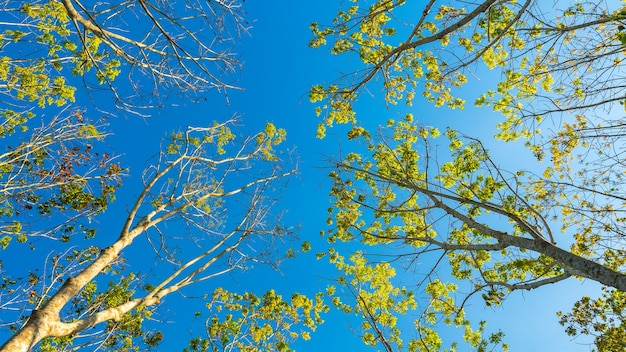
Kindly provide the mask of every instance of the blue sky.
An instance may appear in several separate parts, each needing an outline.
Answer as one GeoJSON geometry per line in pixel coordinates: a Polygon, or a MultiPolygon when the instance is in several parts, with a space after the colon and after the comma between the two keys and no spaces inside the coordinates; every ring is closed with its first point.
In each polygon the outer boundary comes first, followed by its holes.
{"type": "MultiPolygon", "coordinates": [[[[284,220],[287,225],[299,228],[297,234],[300,239],[310,241],[314,247],[310,253],[285,262],[280,273],[261,267],[246,272],[226,276],[207,284],[212,288],[224,286],[233,290],[249,290],[260,294],[272,288],[288,297],[293,291],[311,295],[325,288],[335,273],[325,260],[315,261],[315,252],[325,251],[327,245],[318,233],[326,228],[329,183],[326,177],[329,170],[328,160],[338,156],[346,142],[339,139],[340,129],[330,130],[325,140],[315,139],[315,132],[318,121],[307,98],[308,89],[315,84],[331,82],[355,64],[356,59],[334,57],[324,49],[313,50],[306,47],[310,38],[309,24],[314,21],[325,23],[331,20],[340,2],[327,0],[307,1],[249,0],[244,3],[252,26],[249,37],[243,37],[237,47],[244,65],[237,83],[246,90],[229,92],[228,103],[218,92],[209,92],[201,103],[174,101],[177,106],[167,107],[148,119],[130,116],[111,119],[110,126],[114,134],[108,141],[112,149],[120,153],[123,164],[130,167],[131,176],[120,191],[119,199],[106,216],[99,220],[103,228],[100,234],[117,234],[119,225],[114,221],[121,217],[139,191],[140,174],[148,159],[157,153],[161,137],[169,131],[183,128],[189,125],[205,125],[214,120],[221,121],[236,115],[241,116],[241,132],[259,130],[268,120],[287,130],[286,146],[294,149],[299,159],[299,174],[291,178],[277,208],[286,212],[284,220]]],[[[579,339],[573,342],[558,324],[555,311],[568,309],[585,292],[598,292],[595,285],[571,280],[567,282],[529,292],[512,294],[500,308],[485,308],[481,300],[474,300],[469,309],[473,320],[487,319],[489,328],[504,330],[512,351],[589,351],[590,347],[581,343],[589,340],[579,339]]],[[[493,133],[495,123],[500,117],[486,110],[476,110],[469,107],[464,111],[436,110],[427,103],[416,100],[415,106],[409,110],[425,123],[444,128],[450,125],[472,136],[489,138],[493,133]]],[[[350,329],[358,329],[359,322],[332,310],[309,342],[299,342],[294,346],[297,351],[354,351],[365,350],[364,346],[350,329]]],[[[189,339],[190,323],[177,321],[173,323],[175,317],[182,315],[189,305],[182,299],[170,297],[157,317],[163,320],[164,339],[161,351],[181,349],[189,339]]],[[[407,108],[388,110],[380,96],[375,99],[364,98],[359,102],[361,117],[373,125],[405,114],[407,108]]],[[[493,149],[493,158],[512,169],[530,159],[525,150],[510,146],[493,149]]],[[[140,256],[142,240],[125,251],[132,261],[150,261],[149,257],[140,256]]],[[[418,280],[408,273],[401,278],[408,284],[418,280]]],[[[407,317],[406,326],[410,326],[411,317],[407,317]]]]}

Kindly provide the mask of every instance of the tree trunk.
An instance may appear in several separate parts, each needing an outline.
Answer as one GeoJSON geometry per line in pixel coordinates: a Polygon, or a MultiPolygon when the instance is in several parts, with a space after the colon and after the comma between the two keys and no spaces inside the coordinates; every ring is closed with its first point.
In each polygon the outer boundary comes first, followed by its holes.
{"type": "Polygon", "coordinates": [[[7,341],[0,348],[0,352],[26,352],[28,351],[45,337],[49,336],[55,324],[58,320],[58,317],[56,317],[45,310],[38,311],[36,310],[32,312],[32,314],[27,323],[7,341]]]}

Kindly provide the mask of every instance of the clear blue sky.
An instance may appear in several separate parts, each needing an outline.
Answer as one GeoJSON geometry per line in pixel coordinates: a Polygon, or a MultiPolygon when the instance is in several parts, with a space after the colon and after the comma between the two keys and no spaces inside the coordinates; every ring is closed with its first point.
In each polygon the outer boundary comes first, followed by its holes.
{"type": "MultiPolygon", "coordinates": [[[[284,263],[280,274],[261,267],[247,272],[226,276],[210,283],[208,287],[225,286],[233,290],[248,290],[261,294],[272,287],[288,298],[293,291],[312,295],[330,283],[328,279],[336,275],[324,259],[317,261],[314,254],[327,247],[319,232],[326,229],[329,181],[325,178],[329,170],[328,158],[339,155],[343,144],[333,133],[342,133],[331,129],[323,142],[315,138],[317,119],[307,97],[308,90],[314,84],[331,82],[352,66],[351,59],[331,56],[325,49],[312,50],[307,47],[310,37],[309,24],[314,21],[323,23],[331,20],[340,2],[327,0],[305,1],[249,0],[244,3],[248,13],[247,18],[252,21],[251,36],[242,38],[237,50],[245,63],[238,82],[246,90],[229,92],[229,105],[218,92],[210,92],[200,104],[176,100],[177,106],[164,109],[152,118],[145,120],[131,116],[111,119],[111,130],[115,133],[109,140],[111,147],[122,155],[123,164],[130,167],[131,173],[110,213],[100,220],[104,228],[99,234],[110,232],[112,237],[119,232],[119,219],[137,195],[141,172],[147,159],[157,153],[161,137],[168,131],[190,125],[205,125],[214,120],[224,120],[234,115],[241,115],[242,130],[258,131],[268,120],[288,131],[286,146],[294,148],[299,158],[299,175],[290,180],[278,208],[287,212],[284,220],[287,225],[299,227],[297,236],[312,243],[313,249],[310,253],[284,263]]],[[[529,292],[512,294],[504,303],[503,307],[493,309],[485,308],[481,300],[474,301],[469,309],[473,320],[487,319],[492,329],[501,329],[505,332],[512,351],[589,351],[591,347],[577,343],[585,340],[572,341],[558,324],[555,311],[568,309],[584,292],[597,290],[596,286],[573,281],[563,283],[529,292]]],[[[358,321],[348,319],[344,314],[332,311],[325,316],[326,323],[319,328],[310,341],[297,343],[295,349],[302,352],[325,351],[359,351],[367,349],[350,329],[358,329],[358,321]]],[[[491,137],[494,123],[499,117],[484,109],[479,111],[469,108],[464,111],[436,110],[418,100],[411,111],[424,122],[440,127],[451,125],[475,137],[491,137]]],[[[183,300],[171,296],[159,311],[164,337],[161,351],[181,350],[189,339],[190,324],[183,320],[172,322],[176,316],[182,316],[188,306],[183,300]]],[[[387,111],[381,98],[359,102],[366,112],[360,115],[372,123],[400,116],[408,110],[387,111]]],[[[505,166],[510,162],[524,162],[523,150],[512,148],[496,148],[493,157],[505,166]]],[[[149,262],[153,259],[136,255],[133,250],[143,251],[140,242],[125,251],[132,260],[149,262]]],[[[417,280],[407,273],[403,280],[408,284],[417,280]]],[[[409,326],[412,319],[409,315],[404,325],[409,326]]]]}

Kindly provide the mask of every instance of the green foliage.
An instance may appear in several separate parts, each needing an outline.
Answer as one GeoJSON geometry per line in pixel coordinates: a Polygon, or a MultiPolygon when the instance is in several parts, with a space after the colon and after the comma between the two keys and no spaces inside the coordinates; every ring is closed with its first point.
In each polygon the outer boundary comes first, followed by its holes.
{"type": "Polygon", "coordinates": [[[290,300],[286,300],[280,295],[273,291],[266,292],[263,296],[259,297],[251,293],[237,294],[218,288],[213,293],[207,307],[211,313],[207,323],[207,332],[208,338],[197,338],[190,341],[189,348],[183,351],[229,350],[234,349],[240,351],[291,351],[290,344],[299,338],[308,341],[311,332],[315,331],[316,327],[323,322],[321,314],[327,312],[329,308],[324,304],[321,294],[313,300],[294,292],[290,300]]]}
{"type": "MultiPolygon", "coordinates": [[[[23,51],[26,46],[33,45],[29,51],[35,51],[33,47],[38,47],[43,56],[39,57],[19,57],[4,56],[0,61],[0,82],[6,95],[11,97],[17,101],[23,101],[34,103],[40,107],[51,105],[61,106],[74,101],[75,88],[67,83],[67,77],[62,73],[63,65],[73,61],[78,52],[75,44],[70,46],[69,37],[71,32],[68,28],[70,21],[61,2],[51,1],[39,3],[23,3],[19,12],[15,11],[13,15],[17,16],[18,30],[6,29],[0,33],[0,37],[12,39],[2,43],[3,51],[8,54],[23,51]],[[65,56],[69,56],[69,60],[65,60],[65,56]]],[[[15,112],[3,106],[2,112],[7,118],[2,125],[6,129],[13,130],[16,126],[23,125],[26,121],[22,119],[9,118],[8,113],[17,116],[33,113],[29,111],[15,112]]]]}
{"type": "MultiPolygon", "coordinates": [[[[487,306],[500,305],[511,290],[528,290],[575,276],[596,280],[622,293],[625,265],[621,210],[625,206],[623,152],[624,127],[621,115],[607,112],[624,102],[621,81],[624,74],[624,8],[593,2],[581,3],[559,2],[546,13],[541,4],[531,1],[485,1],[473,3],[431,1],[408,8],[406,1],[381,1],[370,4],[357,0],[344,3],[330,25],[311,24],[313,48],[328,46],[332,55],[352,55],[360,65],[331,85],[314,85],[308,99],[316,105],[316,114],[322,118],[316,134],[321,138],[336,123],[353,124],[346,137],[368,146],[368,152],[348,153],[331,174],[333,207],[329,211],[329,241],[361,242],[390,256],[384,248],[399,250],[398,262],[410,251],[411,263],[422,259],[439,263],[446,258],[456,285],[466,284],[464,289],[426,277],[423,290],[430,305],[422,311],[428,324],[456,321],[452,312],[462,312],[462,305],[453,302],[455,292],[466,292],[466,300],[478,292],[487,306]],[[391,121],[376,134],[363,128],[354,106],[362,91],[384,91],[384,104],[404,104],[410,108],[418,95],[437,107],[464,108],[465,102],[458,94],[470,81],[470,73],[488,84],[483,90],[465,91],[478,107],[488,107],[501,115],[495,139],[506,143],[521,140],[541,164],[508,172],[500,169],[481,142],[450,128],[445,132],[448,142],[437,139],[438,131],[412,122],[412,115],[400,122],[391,121]],[[561,251],[552,230],[557,223],[572,247],[561,251]],[[437,259],[425,257],[436,248],[444,253],[437,259]],[[432,302],[439,297],[446,303],[441,307],[432,302]]],[[[586,298],[561,320],[570,333],[595,333],[598,349],[623,350],[620,322],[599,323],[616,315],[607,297],[594,301],[586,298]]],[[[397,342],[398,331],[376,332],[377,318],[363,317],[372,330],[364,340],[366,344],[397,342]]],[[[341,258],[341,284],[353,283],[353,301],[341,307],[351,312],[365,284],[352,282],[355,272],[345,272],[341,258]]],[[[417,330],[422,341],[428,341],[426,350],[442,349],[435,330],[417,330]]],[[[486,347],[466,333],[464,340],[481,351],[486,347]]],[[[502,342],[499,333],[481,341],[502,342]]],[[[330,259],[334,262],[342,256],[332,252],[330,259]]],[[[468,326],[462,314],[458,326],[468,326]]]]}
{"type": "MultiPolygon", "coordinates": [[[[1,110],[0,113],[3,122],[0,122],[0,138],[4,138],[9,136],[15,133],[17,127],[20,132],[25,132],[29,129],[26,125],[27,121],[36,115],[31,112],[17,112],[10,109],[1,110]]],[[[6,167],[2,168],[6,170],[6,167]]]]}
{"type": "MultiPolygon", "coordinates": [[[[25,107],[24,102],[33,103],[42,108],[49,106],[62,106],[74,101],[77,84],[99,85],[110,93],[109,98],[114,99],[117,105],[127,111],[138,112],[138,108],[153,105],[145,99],[157,91],[157,101],[161,93],[182,92],[201,92],[212,88],[225,89],[234,87],[222,81],[238,63],[225,43],[231,40],[231,34],[246,30],[239,4],[223,7],[219,4],[207,3],[190,7],[155,3],[145,4],[139,12],[133,4],[113,3],[100,6],[79,4],[71,1],[37,0],[27,2],[6,0],[2,12],[6,20],[0,30],[0,46],[2,53],[0,60],[0,89],[13,106],[25,107]],[[121,92],[117,81],[121,77],[136,88],[146,87],[137,91],[138,95],[121,92]],[[154,23],[154,26],[136,27],[131,23],[154,23]],[[115,20],[110,14],[115,13],[115,20]],[[129,74],[120,76],[122,72],[129,74]]],[[[32,109],[25,108],[22,114],[32,109]]]]}
{"type": "Polygon", "coordinates": [[[607,80],[614,74],[621,75],[622,50],[623,9],[588,11],[593,4],[567,4],[562,12],[555,14],[555,22],[545,22],[533,15],[534,7],[527,2],[502,2],[484,1],[474,5],[428,3],[422,11],[407,10],[405,1],[379,1],[369,6],[359,1],[352,1],[343,5],[329,26],[314,23],[310,26],[313,36],[310,46],[316,48],[328,45],[331,53],[358,56],[362,71],[353,80],[349,79],[328,86],[316,85],[310,91],[310,102],[319,103],[316,113],[323,116],[317,135],[323,137],[325,127],[338,123],[356,123],[356,114],[352,107],[353,102],[366,87],[371,85],[384,90],[386,103],[412,105],[415,97],[420,95],[438,107],[463,108],[466,102],[454,92],[468,82],[468,66],[481,61],[488,70],[500,70],[503,80],[476,98],[476,106],[489,106],[506,118],[499,125],[499,138],[507,141],[534,136],[537,124],[547,114],[588,109],[613,103],[621,90],[619,85],[608,85],[593,89],[594,83],[607,80]],[[380,78],[381,85],[374,84],[375,78],[380,78]],[[542,111],[541,106],[553,106],[542,111]]]}
{"type": "Polygon", "coordinates": [[[0,239],[0,247],[1,245],[2,249],[6,249],[10,243],[13,237],[6,235],[0,239]]]}
{"type": "MultiPolygon", "coordinates": [[[[451,225],[449,236],[438,232],[428,221],[435,206],[427,200],[448,190],[460,202],[455,208],[467,208],[468,216],[479,218],[481,207],[462,203],[470,199],[479,204],[492,201],[504,187],[504,183],[493,176],[477,174],[488,160],[487,154],[477,142],[463,143],[457,133],[451,129],[446,132],[452,162],[441,165],[438,174],[427,166],[429,160],[424,145],[439,138],[439,131],[433,128],[419,127],[409,114],[402,122],[389,121],[386,128],[379,133],[383,138],[360,137],[367,145],[370,156],[366,157],[355,153],[349,154],[339,165],[338,172],[332,172],[333,187],[330,195],[333,202],[328,223],[334,225],[327,232],[330,243],[358,241],[383,251],[384,246],[398,246],[413,254],[410,260],[436,260],[426,256],[434,245],[447,253],[453,277],[459,280],[471,280],[474,293],[486,288],[483,296],[488,305],[498,305],[507,291],[497,284],[513,281],[531,281],[544,275],[542,268],[549,263],[526,268],[513,275],[514,270],[496,270],[509,260],[513,266],[519,253],[502,258],[494,263],[490,251],[473,249],[493,244],[493,239],[461,223],[451,225]]],[[[350,256],[349,261],[334,249],[326,254],[340,271],[339,288],[333,302],[338,309],[360,315],[364,318],[362,338],[365,344],[375,346],[383,345],[388,350],[408,348],[412,351],[437,351],[446,349],[455,350],[456,343],[445,346],[437,331],[439,324],[452,325],[464,331],[463,340],[471,347],[480,350],[499,346],[506,350],[502,332],[490,332],[485,329],[485,322],[480,322],[477,329],[466,316],[463,307],[465,300],[457,301],[459,286],[451,282],[444,282],[438,279],[423,279],[426,284],[417,291],[398,284],[394,279],[397,269],[390,263],[376,261],[360,252],[350,256]],[[418,337],[408,335],[399,329],[398,324],[404,316],[420,316],[414,323],[418,337]]],[[[385,256],[395,256],[393,250],[385,256]]]]}
{"type": "Polygon", "coordinates": [[[72,336],[66,336],[62,337],[48,337],[43,339],[38,349],[43,352],[53,352],[66,350],[72,346],[72,336]]]}
{"type": "Polygon", "coordinates": [[[626,292],[604,288],[602,297],[595,299],[585,296],[575,304],[571,312],[565,314],[558,312],[557,314],[560,318],[561,325],[566,326],[566,331],[569,336],[577,336],[580,334],[595,336],[595,343],[598,352],[614,352],[623,351],[626,346],[624,342],[626,339],[626,327],[623,325],[626,319],[626,292]]]}
{"type": "MultiPolygon", "coordinates": [[[[351,152],[338,164],[338,170],[331,173],[333,186],[330,194],[334,207],[329,209],[329,242],[358,242],[379,249],[389,246],[410,252],[411,262],[418,260],[441,262],[446,257],[452,278],[467,286],[462,290],[454,283],[431,280],[422,289],[428,303],[420,314],[424,321],[416,324],[421,341],[429,341],[428,348],[435,351],[443,348],[434,326],[442,322],[466,329],[465,341],[474,347],[495,339],[501,342],[500,333],[476,335],[463,311],[463,304],[457,304],[454,296],[463,291],[470,292],[464,301],[479,291],[486,306],[500,306],[509,292],[521,289],[528,290],[559,281],[580,273],[573,261],[586,262],[586,258],[591,258],[609,272],[623,268],[624,259],[618,247],[600,249],[601,239],[592,235],[573,237],[576,241],[568,255],[541,248],[552,247],[552,234],[544,212],[546,196],[536,190],[536,183],[523,183],[515,176],[508,178],[495,166],[488,153],[479,141],[462,137],[458,132],[450,129],[446,131],[449,162],[441,162],[443,152],[431,157],[430,144],[439,143],[438,130],[420,127],[408,115],[404,122],[391,121],[377,134],[381,138],[359,137],[367,146],[367,156],[351,152]],[[446,216],[450,218],[443,232],[429,219],[440,219],[446,216]],[[438,259],[426,257],[435,248],[445,253],[438,259]]],[[[379,309],[404,306],[405,298],[397,298],[404,287],[377,283],[381,279],[392,280],[396,270],[387,263],[377,263],[360,254],[350,258],[350,264],[334,250],[327,254],[341,272],[340,285],[349,285],[354,302],[335,301],[336,306],[347,312],[359,311],[360,297],[365,297],[362,302],[375,302],[377,297],[384,297],[389,306],[378,303],[361,313],[371,331],[363,335],[365,344],[393,343],[401,346],[400,331],[394,330],[396,320],[407,313],[399,311],[390,313],[393,319],[378,313],[379,309]],[[387,285],[392,286],[384,294],[377,291],[387,285]]],[[[607,212],[581,222],[580,226],[592,226],[614,216],[607,207],[607,212]]],[[[581,275],[607,284],[601,274],[590,269],[581,275]]],[[[561,219],[564,224],[574,219],[567,216],[575,212],[565,210],[561,219]]],[[[596,319],[601,313],[600,309],[586,316],[596,319]]],[[[418,297],[420,292],[410,292],[410,297],[418,297]]],[[[550,203],[568,209],[566,204],[550,203]]],[[[604,231],[610,231],[611,227],[605,226],[604,231]]]]}
{"type": "Polygon", "coordinates": [[[365,321],[360,332],[363,342],[367,345],[372,346],[393,344],[401,351],[403,343],[397,323],[397,315],[404,315],[416,309],[416,302],[413,293],[404,287],[395,287],[392,281],[396,271],[387,263],[373,264],[368,263],[366,259],[360,251],[354,254],[347,260],[332,249],[329,253],[329,260],[342,272],[342,276],[337,280],[338,288],[331,286],[327,289],[327,293],[332,297],[332,302],[335,308],[346,313],[355,314],[363,317],[365,321]],[[348,295],[349,300],[342,299],[342,295],[348,295]]]}
{"type": "MultiPolygon", "coordinates": [[[[76,86],[72,82],[72,76],[76,76],[88,81],[92,76],[100,85],[105,85],[116,94],[116,87],[111,84],[122,71],[122,62],[134,61],[112,41],[114,36],[103,39],[108,36],[92,31],[100,25],[85,27],[83,23],[70,17],[63,2],[43,0],[24,3],[11,1],[7,2],[4,12],[12,18],[12,25],[0,30],[0,46],[6,56],[0,58],[0,84],[4,93],[20,106],[20,102],[34,103],[41,108],[48,106],[62,106],[75,101],[76,86]]],[[[30,109],[17,113],[26,114],[30,109]]],[[[128,42],[133,43],[131,39],[125,38],[128,42]]],[[[1,110],[9,110],[7,106],[1,110]]]]}
{"type": "Polygon", "coordinates": [[[259,148],[261,148],[263,158],[266,160],[276,161],[278,158],[275,154],[273,148],[286,140],[286,132],[283,128],[278,129],[271,123],[267,123],[264,130],[262,134],[258,134],[256,142],[259,148]]]}
{"type": "MultiPolygon", "coordinates": [[[[126,111],[137,112],[135,102],[150,105],[153,94],[162,105],[160,93],[173,89],[178,93],[234,88],[221,80],[237,61],[226,47],[230,31],[246,30],[237,4],[208,2],[195,6],[177,6],[156,2],[96,4],[49,0],[22,2],[7,0],[0,11],[6,16],[0,29],[0,90],[5,98],[0,109],[0,135],[6,148],[0,151],[0,249],[11,250],[19,243],[28,243],[31,250],[54,248],[51,252],[33,256],[46,258],[45,272],[32,271],[21,277],[1,276],[3,307],[3,322],[18,339],[34,325],[40,332],[27,349],[46,351],[89,349],[117,351],[135,351],[157,348],[164,337],[162,331],[150,331],[153,312],[162,297],[191,283],[219,274],[205,272],[215,261],[233,270],[252,260],[275,262],[273,248],[259,247],[290,231],[265,220],[269,208],[263,191],[271,182],[292,172],[279,172],[279,145],[286,139],[286,132],[269,123],[261,132],[241,141],[229,122],[172,133],[161,158],[142,175],[155,178],[138,192],[136,207],[128,209],[128,219],[120,218],[121,235],[96,240],[101,247],[84,243],[96,237],[98,223],[91,220],[108,209],[126,171],[104,149],[104,119],[92,121],[85,112],[71,110],[66,106],[75,101],[77,84],[82,84],[92,92],[99,84],[126,111]],[[199,254],[204,261],[189,277],[180,278],[182,269],[154,284],[144,282],[129,267],[121,252],[140,234],[162,233],[156,225],[172,217],[185,222],[191,240],[213,249],[199,254]],[[129,84],[115,82],[123,71],[134,88],[147,86],[149,94],[134,96],[117,91],[129,84]],[[230,224],[226,210],[242,208],[242,222],[230,224]],[[125,27],[134,22],[154,25],[125,27]],[[232,232],[222,232],[227,224],[233,226],[232,232]],[[53,329],[63,322],[63,332],[53,329]],[[248,239],[253,237],[264,239],[256,243],[248,239]],[[239,243],[246,243],[246,249],[238,248],[239,243]],[[227,208],[226,198],[234,198],[227,208]],[[228,261],[237,256],[236,265],[228,261]]],[[[271,291],[262,297],[226,294],[231,303],[213,302],[222,309],[234,311],[242,306],[241,319],[246,321],[249,332],[229,331],[223,334],[249,349],[289,350],[289,344],[297,338],[306,339],[321,321],[320,314],[326,310],[319,296],[315,301],[295,293],[289,301],[271,291]]],[[[198,259],[185,262],[165,249],[166,260],[184,267],[197,264],[198,259]]],[[[192,349],[205,345],[205,340],[198,338],[192,349]]],[[[132,257],[133,250],[122,253],[132,257]]]]}

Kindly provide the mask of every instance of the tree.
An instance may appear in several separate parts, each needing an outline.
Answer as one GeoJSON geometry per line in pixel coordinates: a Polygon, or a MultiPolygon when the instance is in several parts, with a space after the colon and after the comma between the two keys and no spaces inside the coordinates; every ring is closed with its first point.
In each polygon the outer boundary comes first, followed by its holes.
{"type": "MultiPolygon", "coordinates": [[[[229,42],[247,29],[240,3],[209,2],[180,7],[142,1],[136,7],[134,2],[99,3],[90,8],[77,1],[43,1],[19,2],[4,0],[1,9],[5,19],[0,28],[0,90],[4,97],[0,112],[0,137],[10,146],[2,156],[1,166],[3,174],[2,213],[9,216],[35,207],[40,217],[62,209],[80,210],[85,217],[101,212],[114,197],[113,191],[119,186],[120,165],[111,161],[109,153],[98,153],[93,149],[95,141],[106,137],[101,131],[105,121],[92,121],[83,118],[87,110],[66,107],[76,99],[76,86],[83,84],[90,99],[103,99],[102,88],[111,92],[121,112],[140,113],[140,109],[162,105],[161,98],[175,92],[187,94],[200,93],[212,88],[223,90],[235,87],[225,82],[223,74],[234,71],[238,64],[229,42]],[[128,80],[115,81],[121,73],[127,74],[128,80]],[[41,123],[31,119],[41,117],[41,123]],[[147,26],[135,26],[144,22],[147,26]]],[[[3,224],[1,244],[5,248],[14,234],[24,242],[25,236],[35,234],[66,238],[60,223],[56,227],[25,232],[21,223],[11,221],[3,224]]],[[[102,104],[95,104],[97,109],[102,110],[102,104]]]]}
{"type": "MultiPolygon", "coordinates": [[[[27,351],[41,341],[42,351],[51,348],[62,350],[70,346],[96,346],[127,350],[137,343],[132,340],[140,337],[147,346],[158,343],[155,333],[141,332],[142,320],[150,317],[152,309],[166,296],[189,286],[244,267],[249,260],[275,262],[277,254],[270,250],[272,243],[289,232],[268,218],[271,201],[267,196],[268,187],[294,171],[279,171],[274,147],[284,139],[284,132],[269,124],[264,131],[243,140],[237,140],[229,127],[231,121],[207,128],[193,128],[172,134],[167,145],[154,164],[146,169],[143,175],[144,187],[121,227],[120,235],[105,247],[87,246],[82,249],[70,249],[48,258],[54,269],[40,278],[35,275],[20,287],[5,281],[5,291],[16,298],[8,299],[7,310],[13,305],[20,307],[20,313],[12,327],[15,331],[13,337],[5,343],[1,351],[27,351]],[[167,270],[167,262],[172,263],[171,272],[150,285],[132,273],[124,274],[120,271],[125,250],[130,250],[134,240],[141,235],[147,236],[155,251],[164,261],[162,270],[167,270]],[[196,246],[176,254],[168,251],[181,238],[165,226],[182,221],[190,233],[182,238],[195,241],[196,246]],[[87,328],[106,322],[106,327],[97,333],[82,334],[87,328]],[[233,212],[239,201],[243,205],[238,219],[233,212]],[[254,164],[254,176],[242,177],[254,164]],[[32,309],[24,308],[25,300],[32,309]],[[27,299],[19,298],[26,293],[27,299]],[[101,288],[110,279],[107,287],[101,288]],[[120,278],[116,282],[111,276],[120,278]]],[[[314,329],[316,322],[315,317],[324,307],[319,303],[313,307],[311,301],[302,296],[291,302],[290,310],[295,322],[305,321],[297,310],[306,307],[307,327],[314,329]]],[[[269,339],[271,331],[257,331],[257,339],[269,339]]],[[[224,291],[218,295],[224,300],[234,300],[233,295],[224,291]]],[[[230,331],[226,325],[215,328],[230,331]]]]}
{"type": "Polygon", "coordinates": [[[93,108],[77,109],[67,106],[78,99],[91,98],[96,110],[104,110],[103,97],[110,93],[118,106],[110,113],[148,114],[144,108],[160,107],[171,93],[195,99],[209,89],[235,89],[228,76],[239,65],[232,51],[232,40],[247,29],[239,1],[186,2],[181,4],[148,1],[100,3],[88,7],[78,1],[36,1],[24,3],[7,0],[2,3],[3,20],[0,26],[0,88],[5,98],[0,106],[0,135],[6,148],[0,152],[0,245],[5,253],[27,249],[33,260],[14,270],[0,261],[0,301],[2,336],[11,335],[0,351],[68,351],[82,349],[126,351],[154,348],[164,337],[151,320],[165,297],[185,292],[190,285],[203,289],[197,301],[208,308],[208,313],[197,312],[193,319],[207,317],[206,332],[189,341],[189,350],[289,350],[290,343],[300,337],[306,339],[321,321],[320,315],[326,308],[320,296],[312,300],[295,292],[289,300],[273,291],[236,293],[213,287],[210,293],[203,284],[222,275],[244,270],[253,262],[277,267],[281,260],[294,254],[293,248],[282,254],[280,242],[293,234],[272,210],[281,184],[297,169],[282,158],[291,156],[275,149],[285,140],[285,131],[268,123],[262,131],[242,137],[233,120],[172,132],[164,141],[162,149],[141,174],[142,187],[119,224],[119,235],[91,221],[109,210],[124,176],[130,173],[108,149],[106,119],[92,120],[93,108]],[[131,259],[152,250],[156,263],[151,275],[140,271],[131,259]],[[88,96],[76,93],[81,84],[88,96]]]}
{"type": "Polygon", "coordinates": [[[435,0],[427,2],[419,11],[402,11],[406,0],[394,1],[378,1],[370,6],[357,3],[340,12],[328,28],[313,22],[311,26],[314,38],[309,45],[319,47],[332,40],[332,54],[356,53],[363,63],[363,68],[348,75],[338,84],[312,87],[310,97],[313,102],[325,99],[329,102],[317,110],[320,115],[325,109],[324,124],[355,122],[355,114],[350,104],[374,78],[381,78],[386,94],[385,99],[392,104],[403,102],[411,106],[420,87],[426,100],[439,107],[462,108],[466,101],[453,93],[468,82],[468,76],[481,62],[491,70],[501,69],[503,81],[476,99],[478,106],[491,106],[507,118],[500,127],[505,141],[533,133],[532,125],[556,112],[584,111],[621,101],[622,91],[619,81],[624,36],[623,28],[624,12],[617,8],[603,8],[601,3],[555,4],[556,9],[564,8],[552,17],[543,14],[539,3],[535,1],[483,1],[470,8],[441,5],[435,0]]]}
{"type": "Polygon", "coordinates": [[[432,325],[440,321],[465,328],[464,340],[483,351],[489,344],[502,342],[500,333],[482,337],[483,323],[473,330],[463,309],[468,299],[479,292],[487,305],[499,305],[510,291],[533,289],[573,277],[594,280],[605,286],[606,297],[594,300],[594,309],[586,309],[587,296],[568,314],[559,313],[568,333],[595,333],[598,351],[620,350],[624,328],[620,321],[622,292],[626,290],[624,270],[623,214],[624,200],[622,150],[623,125],[619,105],[623,105],[624,9],[601,2],[559,2],[548,12],[536,1],[484,1],[474,4],[430,1],[418,6],[406,1],[350,2],[327,27],[312,23],[313,48],[330,42],[332,54],[355,53],[363,64],[361,69],[330,85],[311,88],[310,101],[320,102],[316,112],[323,118],[317,134],[323,136],[328,125],[352,123],[348,138],[366,142],[367,152],[360,150],[338,161],[333,177],[330,241],[356,241],[373,246],[392,258],[432,263],[417,293],[392,284],[395,267],[381,268],[380,257],[358,253],[347,259],[335,248],[329,256],[344,274],[340,281],[351,299],[338,305],[345,310],[359,312],[365,320],[364,342],[391,350],[403,343],[395,320],[421,297],[428,303],[415,323],[417,334],[408,344],[410,350],[429,351],[442,349],[442,342],[432,325]],[[538,164],[509,171],[501,169],[482,142],[450,127],[445,133],[448,140],[441,142],[439,129],[415,121],[411,113],[399,121],[390,120],[376,132],[360,121],[354,104],[364,90],[384,89],[386,104],[413,104],[418,94],[437,107],[463,108],[466,102],[460,88],[471,81],[471,76],[495,77],[497,84],[473,97],[477,106],[488,106],[503,116],[494,139],[503,142],[522,141],[536,158],[538,164]],[[391,287],[382,291],[379,281],[362,273],[380,269],[390,282],[391,287]],[[453,280],[447,283],[435,274],[447,263],[453,280]],[[362,297],[376,293],[384,305],[362,297]],[[428,261],[423,257],[432,252],[441,254],[428,261]]]}

